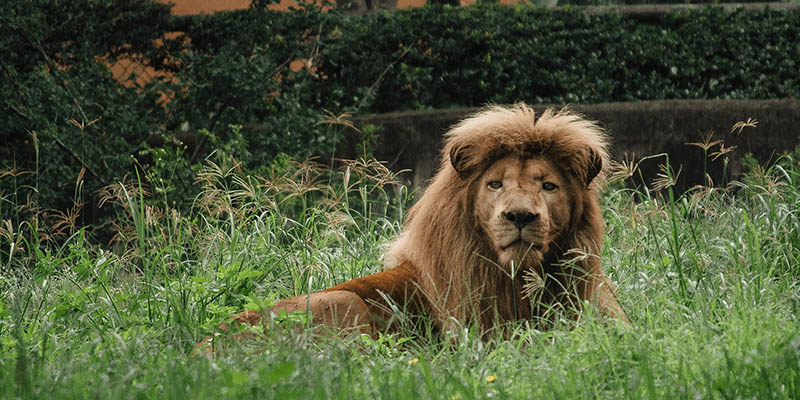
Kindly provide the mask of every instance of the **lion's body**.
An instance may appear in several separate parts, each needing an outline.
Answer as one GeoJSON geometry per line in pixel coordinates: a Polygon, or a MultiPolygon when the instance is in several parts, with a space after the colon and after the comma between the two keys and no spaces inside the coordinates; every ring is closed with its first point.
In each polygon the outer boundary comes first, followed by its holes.
{"type": "Polygon", "coordinates": [[[532,109],[522,104],[507,108],[493,107],[472,116],[452,128],[446,135],[440,168],[421,198],[410,210],[402,233],[389,247],[386,256],[390,269],[380,273],[346,282],[324,291],[281,301],[272,308],[272,312],[310,310],[316,323],[369,332],[386,329],[393,316],[392,306],[406,309],[407,313],[428,315],[439,329],[450,329],[456,324],[478,324],[484,331],[505,322],[521,319],[548,319],[554,310],[580,311],[585,301],[593,302],[603,314],[627,320],[599,263],[604,226],[596,192],[603,179],[603,167],[609,164],[607,136],[594,124],[568,112],[547,111],[536,120],[532,109]]]}

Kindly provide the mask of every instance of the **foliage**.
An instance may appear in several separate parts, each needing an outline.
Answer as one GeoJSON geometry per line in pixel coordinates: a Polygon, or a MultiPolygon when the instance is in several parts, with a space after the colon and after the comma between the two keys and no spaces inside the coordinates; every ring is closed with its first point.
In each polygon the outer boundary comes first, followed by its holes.
{"type": "Polygon", "coordinates": [[[59,66],[64,67],[86,62],[85,55],[107,55],[112,58],[137,54],[152,55],[153,41],[161,37],[171,23],[170,6],[151,0],[116,0],[108,1],[86,0],[73,1],[69,0],[30,1],[20,0],[8,0],[3,3],[0,30],[0,47],[3,51],[5,68],[9,68],[22,72],[29,72],[36,69],[42,64],[54,63],[59,66]]]}
{"type": "MultiPolygon", "coordinates": [[[[12,218],[16,224],[32,215],[77,212],[87,203],[92,203],[94,193],[102,186],[113,182],[132,169],[131,156],[142,144],[149,133],[159,125],[163,114],[156,105],[157,94],[124,87],[112,77],[104,61],[139,53],[153,55],[152,42],[161,35],[169,21],[169,7],[153,1],[43,1],[35,2],[12,0],[3,3],[0,13],[0,64],[2,76],[0,87],[0,142],[0,167],[4,171],[0,180],[0,219],[12,218]],[[13,206],[27,201],[32,206],[22,211],[13,206]]],[[[88,212],[88,220],[96,219],[95,212],[88,212]]]]}
{"type": "MultiPolygon", "coordinates": [[[[766,98],[798,96],[797,64],[800,59],[800,13],[731,11],[704,9],[673,14],[659,21],[641,23],[613,14],[588,15],[576,8],[548,10],[526,5],[510,7],[484,3],[469,7],[436,6],[356,16],[324,11],[310,3],[302,3],[292,12],[271,12],[256,4],[249,10],[185,17],[170,17],[168,6],[151,0],[11,1],[3,2],[0,29],[0,66],[2,70],[0,131],[0,219],[21,223],[36,215],[41,226],[107,226],[107,213],[97,207],[99,188],[132,178],[134,164],[148,189],[171,191],[171,204],[187,206],[199,190],[192,182],[200,164],[217,150],[238,158],[246,171],[261,168],[281,152],[299,158],[330,153],[354,113],[480,105],[491,102],[572,103],[674,98],[766,98]],[[134,73],[127,82],[117,82],[107,70],[108,63],[130,59],[155,69],[146,85],[134,73]],[[28,202],[28,209],[13,206],[28,202]]],[[[104,241],[111,232],[107,231],[94,233],[104,241]]],[[[65,234],[64,230],[52,229],[47,235],[65,234]]]]}
{"type": "Polygon", "coordinates": [[[328,77],[321,85],[329,101],[346,102],[374,86],[369,110],[379,112],[433,107],[478,106],[488,102],[575,103],[675,98],[770,98],[796,96],[800,85],[794,73],[799,61],[800,13],[726,11],[718,9],[703,9],[672,14],[660,21],[641,23],[612,14],[585,15],[580,9],[547,10],[524,6],[479,5],[465,8],[426,8],[353,18],[336,28],[342,33],[320,51],[320,74],[328,77]]]}
{"type": "MultiPolygon", "coordinates": [[[[97,206],[100,188],[126,180],[136,164],[146,187],[170,191],[172,205],[187,205],[198,190],[191,184],[200,162],[218,149],[243,160],[250,167],[263,165],[281,151],[302,157],[327,150],[335,141],[337,128],[319,124],[322,114],[305,105],[310,90],[302,73],[283,78],[289,66],[269,47],[254,42],[249,52],[193,50],[184,37],[166,34],[180,27],[183,20],[169,15],[169,6],[151,0],[79,1],[12,1],[3,3],[0,23],[1,83],[0,141],[0,220],[11,219],[16,225],[35,216],[37,230],[45,228],[47,236],[68,236],[71,228],[93,224],[107,227],[107,213],[97,206]],[[123,83],[113,77],[107,65],[120,60],[137,62],[156,69],[150,82],[142,86],[135,72],[123,83]],[[240,124],[257,122],[270,127],[252,132],[240,124]],[[28,207],[15,207],[26,202],[28,207]]],[[[109,230],[95,227],[91,233],[108,240],[109,230]]],[[[300,52],[293,42],[281,48],[300,52]]]]}
{"type": "MultiPolygon", "coordinates": [[[[676,98],[775,98],[797,96],[800,86],[794,72],[800,60],[798,12],[729,10],[706,8],[676,12],[660,20],[641,22],[612,13],[588,15],[581,8],[544,9],[529,5],[509,6],[482,3],[468,7],[434,6],[356,16],[303,10],[291,13],[239,11],[192,18],[186,33],[194,49],[212,54],[227,54],[225,59],[235,63],[256,59],[257,51],[269,51],[277,61],[301,60],[305,66],[299,71],[269,75],[283,83],[302,82],[297,97],[304,105],[337,113],[349,111],[382,112],[410,109],[454,107],[521,101],[532,103],[576,103],[676,98]]],[[[228,73],[238,75],[235,67],[228,73]]]]}
{"type": "Polygon", "coordinates": [[[797,96],[800,86],[794,72],[800,60],[798,12],[729,10],[708,8],[676,12],[658,21],[638,22],[613,13],[588,15],[578,8],[546,9],[525,5],[513,7],[482,3],[469,7],[435,6],[357,16],[315,12],[275,13],[232,12],[194,18],[186,34],[198,50],[250,56],[254,48],[267,49],[279,60],[304,60],[302,104],[333,111],[385,112],[406,109],[437,108],[523,101],[534,103],[575,103],[686,98],[775,98],[797,96]]]}
{"type": "MultiPolygon", "coordinates": [[[[263,165],[265,160],[279,153],[287,153],[302,158],[329,151],[337,139],[336,130],[322,129],[319,124],[324,118],[315,106],[314,72],[308,65],[296,70],[291,62],[311,58],[318,44],[306,30],[327,19],[317,10],[309,6],[302,10],[277,17],[275,13],[247,11],[193,17],[184,36],[174,39],[183,43],[184,51],[172,53],[172,63],[177,66],[173,80],[162,82],[155,87],[170,94],[170,101],[166,106],[168,117],[168,129],[198,130],[205,129],[217,135],[222,143],[228,140],[227,127],[231,125],[243,125],[245,139],[242,149],[247,152],[235,154],[249,166],[263,165]]],[[[206,154],[216,147],[204,148],[199,143],[198,154],[206,154]]],[[[192,162],[199,161],[201,157],[193,157],[192,162]]]]}

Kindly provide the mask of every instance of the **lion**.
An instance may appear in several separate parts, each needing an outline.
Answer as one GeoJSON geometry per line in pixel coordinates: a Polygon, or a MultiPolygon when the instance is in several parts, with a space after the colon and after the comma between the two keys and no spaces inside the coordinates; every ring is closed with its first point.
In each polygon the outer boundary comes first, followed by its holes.
{"type": "MultiPolygon", "coordinates": [[[[384,257],[388,268],[382,272],[348,281],[325,290],[280,301],[270,308],[270,313],[310,311],[312,323],[369,334],[390,330],[401,308],[406,315],[427,317],[438,331],[445,331],[475,324],[484,332],[516,320],[548,321],[567,312],[576,319],[588,301],[602,314],[624,322],[628,321],[616,298],[614,287],[603,271],[600,261],[604,224],[597,197],[609,162],[609,138],[598,125],[568,110],[547,109],[537,119],[532,108],[522,103],[511,106],[490,106],[454,125],[445,135],[440,167],[422,196],[409,212],[401,233],[388,247],[384,257]]],[[[264,315],[246,310],[235,320],[255,324],[265,320],[264,315]]]]}

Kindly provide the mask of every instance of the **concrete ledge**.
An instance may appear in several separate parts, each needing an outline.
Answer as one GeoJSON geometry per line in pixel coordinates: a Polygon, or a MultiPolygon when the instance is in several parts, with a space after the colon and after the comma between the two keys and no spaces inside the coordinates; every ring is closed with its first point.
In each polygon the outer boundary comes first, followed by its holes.
{"type": "MultiPolygon", "coordinates": [[[[762,163],[773,160],[781,153],[794,149],[800,136],[800,101],[792,99],[777,100],[675,100],[575,105],[570,108],[600,123],[613,137],[613,154],[616,159],[635,158],[662,153],[669,154],[670,163],[676,170],[682,166],[678,187],[684,189],[703,182],[703,150],[686,143],[703,141],[703,135],[713,130],[713,140],[724,140],[725,147],[737,146],[736,150],[726,155],[728,159],[727,171],[723,172],[724,156],[714,161],[708,159],[708,172],[716,183],[738,178],[742,172],[741,157],[750,152],[762,163]],[[744,128],[741,134],[730,133],[733,125],[749,118],[759,121],[755,128],[744,128]]],[[[404,175],[407,183],[416,187],[423,186],[436,170],[443,134],[450,126],[477,109],[456,109],[393,113],[363,116],[355,121],[357,125],[373,124],[380,127],[378,144],[374,150],[375,158],[388,162],[390,168],[394,170],[410,169],[412,173],[404,175]]],[[[347,132],[345,141],[337,152],[337,157],[357,157],[355,149],[360,139],[356,132],[347,132]]],[[[645,161],[640,167],[648,184],[658,171],[658,166],[665,158],[645,161]]],[[[542,110],[553,105],[535,105],[533,109],[542,110]]],[[[715,145],[708,154],[720,149],[715,145]]]]}

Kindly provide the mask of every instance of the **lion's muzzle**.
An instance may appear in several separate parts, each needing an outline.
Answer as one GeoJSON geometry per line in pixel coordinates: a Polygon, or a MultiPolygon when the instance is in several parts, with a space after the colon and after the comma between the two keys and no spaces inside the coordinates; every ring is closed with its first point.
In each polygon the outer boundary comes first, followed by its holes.
{"type": "Polygon", "coordinates": [[[502,212],[502,216],[512,223],[517,229],[521,231],[525,227],[531,223],[537,221],[539,217],[539,213],[534,213],[527,210],[509,210],[511,211],[502,212]]]}

